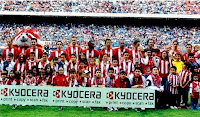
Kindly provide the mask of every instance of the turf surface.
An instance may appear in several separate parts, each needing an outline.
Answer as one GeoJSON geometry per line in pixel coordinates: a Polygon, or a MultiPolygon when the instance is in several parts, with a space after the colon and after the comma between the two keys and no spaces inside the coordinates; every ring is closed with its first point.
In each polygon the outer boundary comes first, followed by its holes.
{"type": "Polygon", "coordinates": [[[19,106],[16,110],[12,110],[12,106],[6,105],[1,105],[0,108],[0,117],[200,117],[200,111],[196,110],[190,111],[192,110],[180,109],[182,110],[163,109],[155,110],[149,109],[144,112],[135,112],[133,109],[127,110],[122,109],[116,112],[109,112],[106,110],[102,108],[95,108],[93,112],[90,111],[89,108],[85,108],[79,107],[81,108],[75,107],[64,107],[64,110],[62,111],[58,111],[58,107],[54,107],[36,106],[19,106]]]}

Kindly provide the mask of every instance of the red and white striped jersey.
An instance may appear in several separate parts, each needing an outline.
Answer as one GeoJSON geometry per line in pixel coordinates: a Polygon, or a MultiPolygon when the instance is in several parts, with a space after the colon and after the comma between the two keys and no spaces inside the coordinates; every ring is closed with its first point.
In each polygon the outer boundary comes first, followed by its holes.
{"type": "Polygon", "coordinates": [[[108,70],[111,65],[111,64],[108,60],[107,62],[101,61],[98,66],[98,67],[101,71],[101,75],[102,77],[106,77],[107,75],[108,70]]]}
{"type": "Polygon", "coordinates": [[[118,66],[116,67],[112,66],[114,70],[114,74],[117,75],[119,75],[120,71],[120,67],[118,66]]]}
{"type": "Polygon", "coordinates": [[[26,70],[32,70],[33,66],[37,66],[37,62],[35,60],[31,61],[33,60],[27,60],[26,63],[26,70]]]}
{"type": "Polygon", "coordinates": [[[161,77],[165,77],[166,78],[168,76],[170,67],[170,62],[167,60],[159,60],[159,67],[158,65],[159,69],[159,72],[161,77]]]}
{"type": "Polygon", "coordinates": [[[95,72],[97,68],[96,64],[95,66],[90,66],[89,64],[88,69],[89,72],[90,70],[90,78],[93,78],[95,74],[95,72]]]}
{"type": "Polygon", "coordinates": [[[39,68],[45,68],[46,64],[47,65],[51,63],[47,60],[48,61],[43,61],[43,60],[39,62],[38,67],[39,68]]]}
{"type": "Polygon", "coordinates": [[[30,77],[25,77],[24,82],[25,85],[30,85],[35,86],[37,83],[37,78],[36,77],[28,78],[30,77]]]}
{"type": "Polygon", "coordinates": [[[67,67],[68,67],[68,71],[72,70],[70,69],[75,69],[77,73],[78,67],[78,63],[77,62],[73,63],[70,61],[67,67]]]}
{"type": "MultiPolygon", "coordinates": [[[[192,73],[191,72],[186,70],[182,70],[179,74],[179,75],[181,79],[180,78],[181,81],[179,82],[181,82],[183,86],[189,81],[191,81],[192,77],[192,73]]],[[[189,82],[188,85],[189,87],[189,82]]]]}
{"type": "Polygon", "coordinates": [[[178,94],[178,87],[174,87],[175,85],[179,85],[180,81],[179,83],[179,78],[178,74],[169,74],[167,78],[168,80],[168,85],[169,83],[168,88],[168,90],[173,94],[178,94]]]}
{"type": "Polygon", "coordinates": [[[16,62],[14,68],[16,71],[20,71],[22,74],[26,69],[26,63],[22,63],[16,62]]]}
{"type": "Polygon", "coordinates": [[[120,65],[120,69],[123,69],[126,73],[127,75],[131,73],[132,70],[134,70],[134,65],[133,65],[131,60],[125,61],[126,60],[122,61],[120,65]]]}

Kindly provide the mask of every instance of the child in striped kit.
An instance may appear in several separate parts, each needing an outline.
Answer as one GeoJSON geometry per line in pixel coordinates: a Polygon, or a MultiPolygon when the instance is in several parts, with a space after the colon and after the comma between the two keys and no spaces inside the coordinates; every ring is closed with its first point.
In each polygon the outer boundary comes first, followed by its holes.
{"type": "Polygon", "coordinates": [[[170,73],[167,78],[168,80],[168,90],[170,94],[168,95],[170,95],[168,99],[169,99],[170,108],[173,109],[177,109],[177,105],[178,107],[180,103],[180,100],[179,102],[180,96],[178,94],[178,90],[180,79],[179,81],[179,76],[176,72],[177,68],[174,66],[173,65],[170,69],[170,73]]]}
{"type": "Polygon", "coordinates": [[[195,105],[196,107],[197,108],[195,109],[200,110],[199,107],[198,103],[200,88],[200,82],[198,80],[198,75],[194,74],[196,75],[193,75],[193,81],[190,85],[190,89],[191,99],[191,104],[190,108],[192,111],[195,105]]]}

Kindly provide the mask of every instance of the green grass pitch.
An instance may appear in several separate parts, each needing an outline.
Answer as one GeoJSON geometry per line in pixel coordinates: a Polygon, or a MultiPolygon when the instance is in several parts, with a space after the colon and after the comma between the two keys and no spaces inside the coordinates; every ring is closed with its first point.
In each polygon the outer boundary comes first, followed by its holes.
{"type": "Polygon", "coordinates": [[[62,111],[58,111],[58,107],[37,106],[19,106],[16,110],[12,110],[12,106],[6,105],[0,105],[0,117],[200,117],[200,111],[196,110],[190,111],[192,110],[180,109],[182,110],[163,109],[156,110],[148,109],[143,112],[136,112],[132,109],[127,110],[121,109],[119,111],[115,112],[109,112],[105,109],[101,108],[95,108],[93,112],[90,111],[89,108],[75,107],[64,107],[64,110],[62,111]]]}

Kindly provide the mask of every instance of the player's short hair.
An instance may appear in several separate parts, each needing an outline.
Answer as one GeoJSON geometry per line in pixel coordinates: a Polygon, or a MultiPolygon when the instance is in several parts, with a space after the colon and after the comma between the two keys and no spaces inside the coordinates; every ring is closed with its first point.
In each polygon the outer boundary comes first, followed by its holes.
{"type": "Polygon", "coordinates": [[[66,56],[66,54],[64,53],[62,53],[61,56],[66,56]]]}
{"type": "Polygon", "coordinates": [[[154,65],[151,69],[151,71],[156,68],[157,69],[159,68],[155,66],[154,65]]]}
{"type": "Polygon", "coordinates": [[[70,74],[75,73],[76,73],[76,71],[73,67],[70,71],[70,74]]]}
{"type": "Polygon", "coordinates": [[[62,44],[63,44],[62,41],[58,41],[57,40],[56,45],[60,42],[62,44]]]}
{"type": "Polygon", "coordinates": [[[34,72],[32,70],[28,70],[27,73],[28,75],[28,73],[31,74],[34,72]]]}
{"type": "Polygon", "coordinates": [[[135,45],[140,42],[139,40],[135,40],[133,44],[135,45]]]}
{"type": "Polygon", "coordinates": [[[13,57],[13,53],[9,53],[8,55],[9,57],[13,57]]]}
{"type": "Polygon", "coordinates": [[[37,43],[37,38],[33,38],[30,40],[36,40],[37,43]]]}
{"type": "Polygon", "coordinates": [[[194,58],[194,54],[193,53],[189,53],[188,56],[188,57],[193,56],[194,58]]]}
{"type": "Polygon", "coordinates": [[[135,67],[135,70],[133,71],[140,70],[141,72],[141,67],[135,67]]]}
{"type": "Polygon", "coordinates": [[[176,66],[173,66],[169,69],[175,69],[175,72],[177,70],[176,66]]]}
{"type": "Polygon", "coordinates": [[[130,54],[128,53],[130,52],[126,51],[122,54],[125,55],[126,53],[130,54]]]}
{"type": "Polygon", "coordinates": [[[100,69],[96,69],[95,72],[96,73],[98,71],[102,71],[100,69]]]}
{"type": "Polygon", "coordinates": [[[155,41],[153,39],[148,39],[147,41],[147,45],[148,44],[150,40],[153,40],[153,43],[155,43],[155,41]]]}
{"type": "Polygon", "coordinates": [[[71,56],[73,56],[77,57],[76,54],[71,54],[71,56]]]}
{"type": "Polygon", "coordinates": [[[43,55],[47,55],[48,56],[47,52],[44,52],[43,55]]]}
{"type": "Polygon", "coordinates": [[[30,54],[34,54],[35,56],[35,52],[30,52],[30,54]]]}
{"type": "Polygon", "coordinates": [[[121,69],[120,74],[126,74],[126,73],[123,69],[122,71],[121,69]]]}
{"type": "Polygon", "coordinates": [[[113,67],[109,67],[108,71],[110,71],[110,70],[114,72],[114,68],[113,67]]]}
{"type": "Polygon", "coordinates": [[[107,41],[111,41],[111,39],[107,38],[105,41],[105,45],[107,42],[107,41]]]}

